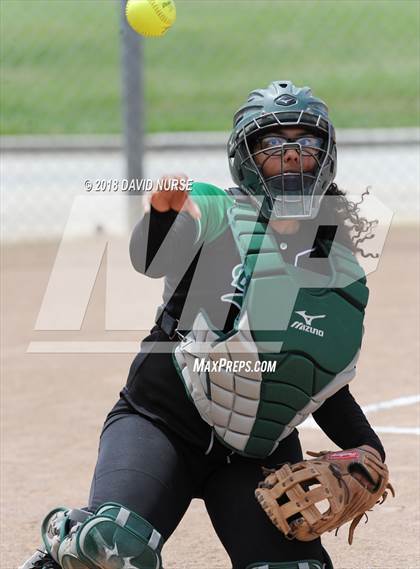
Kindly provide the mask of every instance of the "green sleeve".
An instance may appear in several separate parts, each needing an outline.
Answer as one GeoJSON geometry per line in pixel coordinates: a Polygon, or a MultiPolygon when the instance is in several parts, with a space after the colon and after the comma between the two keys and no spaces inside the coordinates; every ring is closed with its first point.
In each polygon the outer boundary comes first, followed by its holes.
{"type": "Polygon", "coordinates": [[[228,227],[227,210],[234,204],[234,200],[223,190],[208,183],[193,182],[190,195],[201,210],[201,218],[196,222],[198,225],[198,236],[197,241],[209,243],[218,238],[228,227]]]}

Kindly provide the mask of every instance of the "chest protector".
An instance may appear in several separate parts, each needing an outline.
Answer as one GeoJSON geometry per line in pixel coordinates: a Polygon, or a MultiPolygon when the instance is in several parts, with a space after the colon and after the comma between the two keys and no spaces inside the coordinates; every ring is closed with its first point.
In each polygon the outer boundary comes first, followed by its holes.
{"type": "Polygon", "coordinates": [[[369,296],[364,274],[351,251],[339,244],[321,243],[329,268],[328,276],[309,271],[286,263],[271,229],[258,221],[256,212],[250,204],[235,203],[228,213],[230,225],[242,260],[244,289],[240,311],[232,330],[228,334],[215,330],[205,312],[199,312],[190,331],[174,350],[174,361],[188,393],[203,419],[212,426],[218,439],[234,451],[252,457],[265,457],[274,451],[278,443],[336,392],[353,378],[362,338],[364,311],[369,296]]]}

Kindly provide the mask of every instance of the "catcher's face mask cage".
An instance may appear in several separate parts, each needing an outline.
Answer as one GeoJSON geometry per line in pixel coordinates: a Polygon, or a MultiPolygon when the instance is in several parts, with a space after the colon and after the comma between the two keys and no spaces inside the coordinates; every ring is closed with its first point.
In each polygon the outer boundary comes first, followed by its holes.
{"type": "Polygon", "coordinates": [[[334,128],[329,120],[319,114],[301,111],[278,111],[262,114],[232,133],[228,146],[230,167],[233,178],[240,187],[256,201],[264,218],[269,219],[313,219],[318,213],[322,198],[335,176],[336,170],[336,148],[334,128]],[[295,150],[298,159],[291,172],[285,163],[285,155],[288,150],[295,150]],[[264,175],[265,163],[276,158],[277,167],[274,174],[264,175]],[[299,134],[292,142],[282,133],[287,131],[288,127],[301,130],[305,134],[299,134]],[[311,168],[306,167],[309,161],[311,168]]]}
{"type": "Polygon", "coordinates": [[[336,168],[336,150],[334,129],[329,117],[327,104],[313,95],[310,87],[298,87],[288,80],[272,81],[266,88],[252,91],[249,95],[246,102],[234,115],[233,128],[228,144],[228,152],[231,174],[235,183],[261,207],[261,214],[267,219],[303,219],[316,217],[322,198],[335,176],[336,168]],[[259,145],[262,135],[272,132],[279,136],[288,135],[291,127],[305,133],[310,133],[322,142],[309,145],[299,140],[284,140],[270,148],[259,145]],[[291,159],[288,150],[294,150],[299,156],[299,167],[290,164],[285,167],[286,158],[291,159]],[[268,151],[267,160],[261,154],[257,154],[261,150],[268,151]],[[273,166],[277,161],[277,171],[273,166]]]}

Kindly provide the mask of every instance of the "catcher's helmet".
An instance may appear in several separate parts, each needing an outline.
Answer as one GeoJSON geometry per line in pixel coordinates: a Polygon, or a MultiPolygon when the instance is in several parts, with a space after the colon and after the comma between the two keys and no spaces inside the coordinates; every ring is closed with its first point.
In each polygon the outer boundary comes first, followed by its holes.
{"type": "Polygon", "coordinates": [[[334,128],[329,118],[327,105],[320,99],[313,96],[310,87],[299,88],[289,81],[275,81],[265,89],[256,90],[251,92],[246,103],[234,114],[233,129],[228,142],[228,154],[232,178],[237,185],[261,205],[261,214],[267,219],[303,219],[316,217],[322,198],[336,175],[336,145],[334,128]],[[320,147],[305,147],[297,142],[289,143],[285,141],[276,147],[271,147],[270,152],[282,158],[288,149],[296,149],[300,158],[300,172],[282,172],[270,177],[264,176],[261,166],[257,165],[255,158],[259,151],[255,151],[255,143],[265,133],[287,127],[301,128],[312,133],[322,141],[320,147]],[[303,170],[302,156],[312,149],[311,156],[315,156],[316,166],[309,172],[303,170]]]}

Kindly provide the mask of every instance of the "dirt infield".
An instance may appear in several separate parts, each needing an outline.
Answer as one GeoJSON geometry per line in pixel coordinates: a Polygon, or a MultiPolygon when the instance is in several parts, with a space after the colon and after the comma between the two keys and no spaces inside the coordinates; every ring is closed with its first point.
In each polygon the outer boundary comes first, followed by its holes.
{"type": "MultiPolygon", "coordinates": [[[[2,569],[14,569],[40,542],[39,528],[41,519],[49,509],[61,504],[77,507],[85,504],[96,457],[98,438],[104,416],[114,402],[125,381],[132,355],[126,354],[31,354],[26,352],[29,341],[55,338],[58,333],[32,331],[57,249],[57,244],[6,246],[3,250],[2,306],[3,321],[2,348],[2,485],[1,508],[2,569]]],[[[369,419],[380,430],[397,495],[371,514],[367,525],[358,527],[352,548],[346,544],[346,527],[337,536],[327,535],[324,542],[334,561],[336,569],[419,569],[420,553],[418,544],[420,499],[419,461],[418,412],[418,406],[400,398],[414,396],[420,392],[418,359],[419,339],[419,300],[418,227],[396,227],[391,230],[378,271],[369,278],[371,297],[367,313],[363,353],[352,389],[361,405],[392,402],[384,408],[370,412],[369,419]]],[[[181,524],[164,549],[165,569],[229,569],[229,560],[218,541],[200,501],[194,501],[181,524]]],[[[66,338],[93,339],[138,340],[138,334],[130,332],[104,332],[101,305],[104,295],[104,284],[101,276],[97,284],[98,291],[89,306],[82,332],[68,332],[66,338]]],[[[301,429],[303,449],[319,449],[333,446],[319,430],[301,429]]]]}

